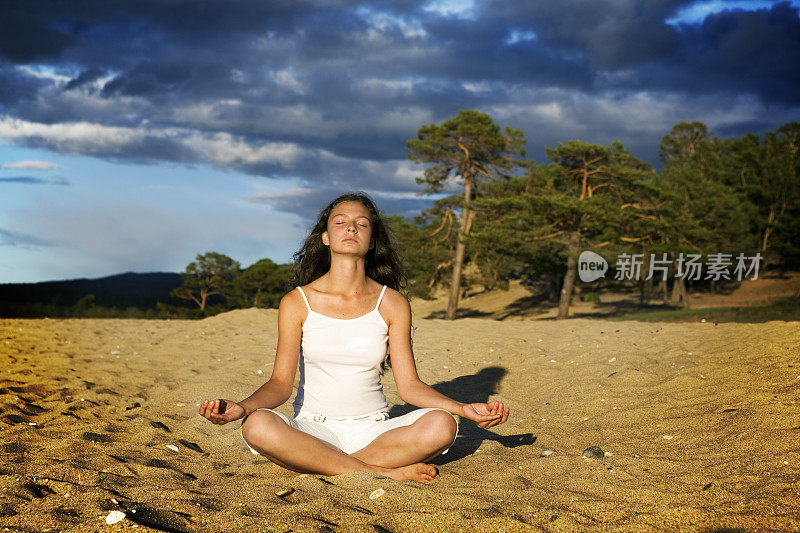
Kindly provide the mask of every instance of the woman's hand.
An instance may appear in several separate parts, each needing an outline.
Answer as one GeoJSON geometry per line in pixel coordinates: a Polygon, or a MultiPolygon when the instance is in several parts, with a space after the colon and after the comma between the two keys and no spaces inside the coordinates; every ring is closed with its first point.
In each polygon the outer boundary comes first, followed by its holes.
{"type": "Polygon", "coordinates": [[[473,403],[464,405],[462,416],[474,421],[480,428],[488,428],[502,423],[507,420],[509,412],[508,408],[498,401],[494,401],[489,403],[473,403]]]}
{"type": "Polygon", "coordinates": [[[217,399],[212,401],[207,400],[203,400],[199,410],[199,414],[215,424],[221,425],[241,418],[245,416],[245,411],[242,406],[230,400],[217,399]]]}

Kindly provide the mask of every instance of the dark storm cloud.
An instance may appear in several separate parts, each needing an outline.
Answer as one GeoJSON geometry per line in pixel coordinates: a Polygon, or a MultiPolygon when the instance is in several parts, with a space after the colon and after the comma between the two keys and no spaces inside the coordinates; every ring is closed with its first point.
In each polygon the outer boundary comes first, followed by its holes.
{"type": "Polygon", "coordinates": [[[87,70],[82,72],[75,78],[65,85],[65,90],[68,91],[80,87],[95,81],[105,73],[102,69],[94,68],[90,68],[87,70]]]}
{"type": "Polygon", "coordinates": [[[13,110],[27,107],[32,99],[35,101],[37,93],[48,86],[48,82],[21,73],[10,64],[0,60],[0,112],[13,110]]]}
{"type": "Polygon", "coordinates": [[[544,46],[563,58],[574,56],[585,58],[597,72],[633,71],[623,81],[609,82],[601,77],[595,78],[595,86],[622,89],[666,89],[698,94],[718,91],[729,94],[747,92],[770,102],[777,100],[794,106],[800,103],[800,76],[796,67],[800,59],[800,21],[797,8],[785,2],[755,11],[733,9],[710,15],[700,24],[682,24],[675,27],[664,22],[689,2],[671,0],[600,2],[570,0],[563,2],[531,2],[522,8],[507,2],[497,2],[490,7],[498,24],[515,21],[518,26],[536,31],[539,46],[544,46]]]}
{"type": "Polygon", "coordinates": [[[702,25],[686,32],[688,44],[680,51],[688,72],[699,80],[699,85],[734,92],[747,92],[761,95],[765,100],[796,105],[800,102],[800,37],[800,21],[797,8],[791,7],[788,2],[775,5],[771,9],[754,12],[725,12],[709,16],[702,25]]]}
{"type": "Polygon", "coordinates": [[[244,0],[225,2],[144,0],[130,4],[97,0],[62,2],[5,1],[0,31],[0,136],[24,145],[105,158],[207,164],[269,177],[292,177],[305,186],[327,189],[370,187],[399,193],[418,190],[402,148],[422,124],[441,121],[468,107],[488,112],[502,124],[524,129],[529,139],[529,152],[541,160],[544,145],[576,138],[605,143],[619,138],[638,155],[656,163],[658,141],[677,121],[709,118],[731,134],[741,134],[756,123],[760,133],[790,120],[800,104],[800,26],[797,9],[786,2],[756,11],[730,10],[708,16],[701,24],[668,24],[664,22],[690,3],[682,0],[566,0],[562,2],[475,2],[474,12],[464,17],[439,16],[423,1],[357,3],[244,0]],[[754,103],[746,109],[737,104],[744,98],[754,103]]]}
{"type": "Polygon", "coordinates": [[[57,58],[61,53],[75,42],[75,36],[58,28],[56,21],[50,18],[46,7],[41,15],[35,14],[39,6],[34,7],[28,2],[3,2],[3,15],[0,19],[0,58],[4,58],[13,62],[26,63],[57,58]]]}
{"type": "Polygon", "coordinates": [[[517,4],[495,0],[485,10],[493,15],[498,23],[531,29],[536,32],[540,45],[545,46],[561,57],[585,57],[598,69],[618,69],[637,65],[654,58],[659,61],[669,54],[679,42],[679,37],[675,29],[663,21],[688,2],[672,0],[631,0],[586,2],[581,0],[565,0],[561,2],[530,2],[517,4]]]}

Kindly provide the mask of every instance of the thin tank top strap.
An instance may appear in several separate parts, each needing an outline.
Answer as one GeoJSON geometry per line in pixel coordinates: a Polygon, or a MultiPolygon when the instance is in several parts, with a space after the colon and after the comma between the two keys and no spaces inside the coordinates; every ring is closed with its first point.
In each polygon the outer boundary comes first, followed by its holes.
{"type": "Polygon", "coordinates": [[[308,311],[311,311],[310,305],[304,292],[300,286],[297,287],[297,288],[302,296],[303,300],[304,300],[306,305],[308,309],[308,311]]]}
{"type": "Polygon", "coordinates": [[[375,307],[375,309],[378,309],[382,300],[382,298],[387,287],[388,286],[384,285],[381,292],[377,303],[375,307]]]}

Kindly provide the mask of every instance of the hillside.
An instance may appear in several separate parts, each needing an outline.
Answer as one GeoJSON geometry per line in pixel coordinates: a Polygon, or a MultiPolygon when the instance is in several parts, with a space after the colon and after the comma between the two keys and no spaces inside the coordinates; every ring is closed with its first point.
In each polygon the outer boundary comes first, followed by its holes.
{"type": "Polygon", "coordinates": [[[8,309],[24,304],[40,304],[64,306],[74,306],[80,299],[93,294],[97,305],[124,308],[128,307],[149,308],[155,307],[157,302],[174,303],[169,292],[182,284],[180,275],[176,273],[135,273],[129,272],[95,279],[79,279],[30,283],[0,284],[0,314],[4,315],[8,309]]]}

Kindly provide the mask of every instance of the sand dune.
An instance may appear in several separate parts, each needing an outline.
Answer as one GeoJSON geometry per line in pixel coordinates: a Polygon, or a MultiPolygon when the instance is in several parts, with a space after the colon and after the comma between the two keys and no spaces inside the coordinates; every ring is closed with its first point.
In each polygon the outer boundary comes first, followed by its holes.
{"type": "MultiPolygon", "coordinates": [[[[249,453],[239,436],[239,423],[216,427],[195,414],[202,398],[244,398],[269,377],[276,340],[276,311],[242,310],[199,321],[89,320],[1,320],[0,328],[0,526],[13,531],[131,531],[153,526],[172,531],[513,531],[544,530],[699,531],[730,528],[749,530],[800,530],[800,323],[732,324],[653,324],[576,319],[567,321],[415,320],[414,345],[421,377],[458,400],[501,399],[511,407],[510,421],[487,432],[464,420],[455,446],[437,462],[441,477],[429,485],[389,480],[362,472],[332,477],[293,474],[249,453]],[[583,459],[582,451],[594,444],[606,452],[602,458],[583,459]],[[112,510],[125,511],[127,518],[110,526],[104,521],[112,510]],[[377,488],[385,493],[371,500],[377,488]]],[[[384,381],[394,414],[405,412],[388,371],[384,381]]]]}

